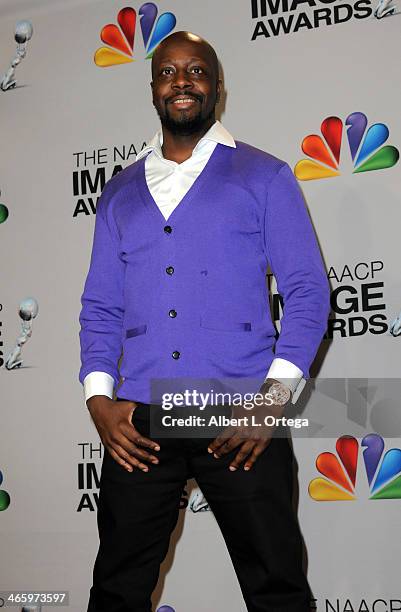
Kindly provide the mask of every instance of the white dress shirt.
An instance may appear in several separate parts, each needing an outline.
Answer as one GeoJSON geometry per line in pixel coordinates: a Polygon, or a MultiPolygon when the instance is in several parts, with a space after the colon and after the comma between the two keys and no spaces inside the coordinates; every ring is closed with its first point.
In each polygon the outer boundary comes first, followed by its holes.
{"type": "MultiPolygon", "coordinates": [[[[190,157],[181,163],[165,159],[162,152],[163,133],[161,128],[135,158],[138,160],[149,153],[145,161],[145,172],[147,184],[150,192],[166,221],[202,171],[218,143],[231,147],[236,147],[233,137],[217,119],[215,122],[195,146],[190,157]]],[[[296,401],[306,382],[300,369],[290,361],[280,358],[274,358],[265,378],[273,378],[281,381],[293,391],[292,404],[296,401]]],[[[95,371],[88,374],[84,380],[84,391],[85,401],[94,395],[104,395],[113,398],[114,380],[108,373],[95,371]]]]}

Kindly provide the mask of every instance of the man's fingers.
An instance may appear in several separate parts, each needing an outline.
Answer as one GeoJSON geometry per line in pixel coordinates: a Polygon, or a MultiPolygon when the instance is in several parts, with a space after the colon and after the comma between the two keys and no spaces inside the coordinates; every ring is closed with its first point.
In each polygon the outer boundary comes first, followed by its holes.
{"type": "Polygon", "coordinates": [[[111,455],[119,464],[130,472],[132,472],[134,468],[138,468],[146,472],[150,469],[147,466],[128,454],[122,447],[116,446],[117,451],[111,447],[107,447],[111,455]]]}
{"type": "Polygon", "coordinates": [[[126,427],[124,426],[119,429],[127,439],[139,446],[150,449],[156,451],[160,451],[160,444],[150,439],[138,432],[134,426],[130,424],[130,425],[126,427]]]}
{"type": "Polygon", "coordinates": [[[132,467],[129,463],[128,463],[121,457],[110,447],[108,447],[108,451],[113,459],[120,465],[126,469],[131,472],[133,468],[132,467]]]}
{"type": "Polygon", "coordinates": [[[121,427],[120,425],[120,430],[123,434],[126,437],[132,442],[139,446],[151,449],[156,451],[160,450],[160,445],[143,435],[138,432],[132,422],[132,418],[135,411],[138,406],[135,402],[126,401],[125,404],[129,406],[129,411],[127,415],[127,420],[128,424],[126,427],[125,422],[121,427]]]}
{"type": "Polygon", "coordinates": [[[208,448],[208,452],[210,453],[214,453],[224,444],[231,438],[234,432],[233,427],[232,428],[231,426],[226,428],[209,444],[208,448]]]}
{"type": "Polygon", "coordinates": [[[221,445],[217,448],[214,454],[215,457],[218,458],[221,456],[226,455],[243,442],[240,433],[236,432],[228,439],[221,445]]]}
{"type": "Polygon", "coordinates": [[[156,451],[160,450],[160,445],[157,443],[137,432],[137,434],[135,438],[135,443],[139,446],[147,448],[149,448],[156,451]]]}
{"type": "Polygon", "coordinates": [[[122,440],[118,443],[129,455],[134,456],[140,459],[156,464],[159,462],[158,458],[150,453],[137,446],[138,442],[138,438],[132,443],[127,442],[129,441],[122,440]]]}
{"type": "Polygon", "coordinates": [[[234,459],[230,464],[229,469],[234,472],[240,465],[243,461],[250,453],[254,447],[256,443],[251,440],[242,443],[242,445],[239,451],[234,459]]]}
{"type": "Polygon", "coordinates": [[[270,440],[266,441],[264,441],[259,443],[255,445],[251,454],[245,463],[244,468],[244,470],[249,471],[252,467],[257,459],[270,443],[270,440]]]}

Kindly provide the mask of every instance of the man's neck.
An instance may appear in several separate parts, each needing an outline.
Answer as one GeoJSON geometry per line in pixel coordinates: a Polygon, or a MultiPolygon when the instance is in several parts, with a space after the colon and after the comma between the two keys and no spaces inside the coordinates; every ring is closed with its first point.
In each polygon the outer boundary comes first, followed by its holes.
{"type": "Polygon", "coordinates": [[[180,134],[172,133],[169,129],[162,125],[163,140],[162,151],[164,159],[172,160],[180,164],[191,156],[194,148],[199,141],[216,121],[214,117],[211,117],[200,129],[200,130],[191,134],[180,134]]]}

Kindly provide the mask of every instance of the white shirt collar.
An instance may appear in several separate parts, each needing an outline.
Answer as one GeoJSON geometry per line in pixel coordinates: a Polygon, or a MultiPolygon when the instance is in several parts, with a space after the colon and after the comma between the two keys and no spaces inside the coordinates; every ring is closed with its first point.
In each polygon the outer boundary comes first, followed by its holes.
{"type": "MultiPolygon", "coordinates": [[[[203,145],[201,144],[207,141],[211,141],[235,148],[237,148],[233,137],[223,125],[220,121],[216,120],[215,122],[198,142],[194,148],[193,153],[203,145]]],[[[160,128],[148,143],[136,156],[136,160],[139,160],[153,150],[161,159],[164,159],[162,152],[163,136],[162,128],[160,128]]]]}

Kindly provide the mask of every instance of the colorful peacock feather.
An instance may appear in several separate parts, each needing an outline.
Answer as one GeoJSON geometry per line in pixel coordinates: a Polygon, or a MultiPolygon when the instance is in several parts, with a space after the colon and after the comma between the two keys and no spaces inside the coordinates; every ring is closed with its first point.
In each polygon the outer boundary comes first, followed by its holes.
{"type": "MultiPolygon", "coordinates": [[[[373,124],[366,132],[367,122],[367,117],[361,112],[350,113],[345,122],[347,129],[347,137],[354,168],[353,173],[357,173],[393,167],[399,159],[399,152],[395,147],[390,145],[382,146],[389,137],[389,130],[383,123],[373,124]]],[[[343,124],[340,118],[331,115],[322,121],[321,128],[322,136],[314,134],[306,136],[301,143],[302,150],[309,158],[298,161],[294,169],[295,176],[300,180],[311,180],[334,177],[339,175],[340,154],[343,129],[343,124]]]]}
{"type": "MultiPolygon", "coordinates": [[[[312,480],[309,485],[309,493],[312,498],[318,501],[342,501],[355,499],[356,472],[358,463],[359,443],[353,436],[341,436],[336,443],[337,455],[329,452],[324,452],[318,455],[316,462],[317,469],[325,478],[319,477],[312,480]]],[[[401,499],[401,449],[391,449],[384,453],[384,442],[382,437],[377,434],[369,434],[362,439],[363,457],[367,478],[371,493],[370,499],[401,499]]]]}
{"type": "MultiPolygon", "coordinates": [[[[7,509],[10,504],[10,496],[8,492],[4,490],[0,490],[0,511],[3,511],[7,509]]],[[[0,470],[0,485],[2,484],[3,478],[2,472],[0,470]]]]}
{"type": "MultiPolygon", "coordinates": [[[[109,46],[100,47],[95,53],[94,60],[97,66],[106,67],[133,62],[134,58],[134,46],[137,16],[136,10],[131,7],[125,7],[119,11],[117,18],[118,26],[114,24],[108,24],[103,27],[100,34],[101,41],[109,46]]],[[[177,20],[172,12],[165,12],[157,18],[158,10],[156,5],[150,1],[141,5],[138,12],[139,16],[143,41],[146,53],[146,59],[151,58],[156,47],[174,28],[177,20]]]]}

